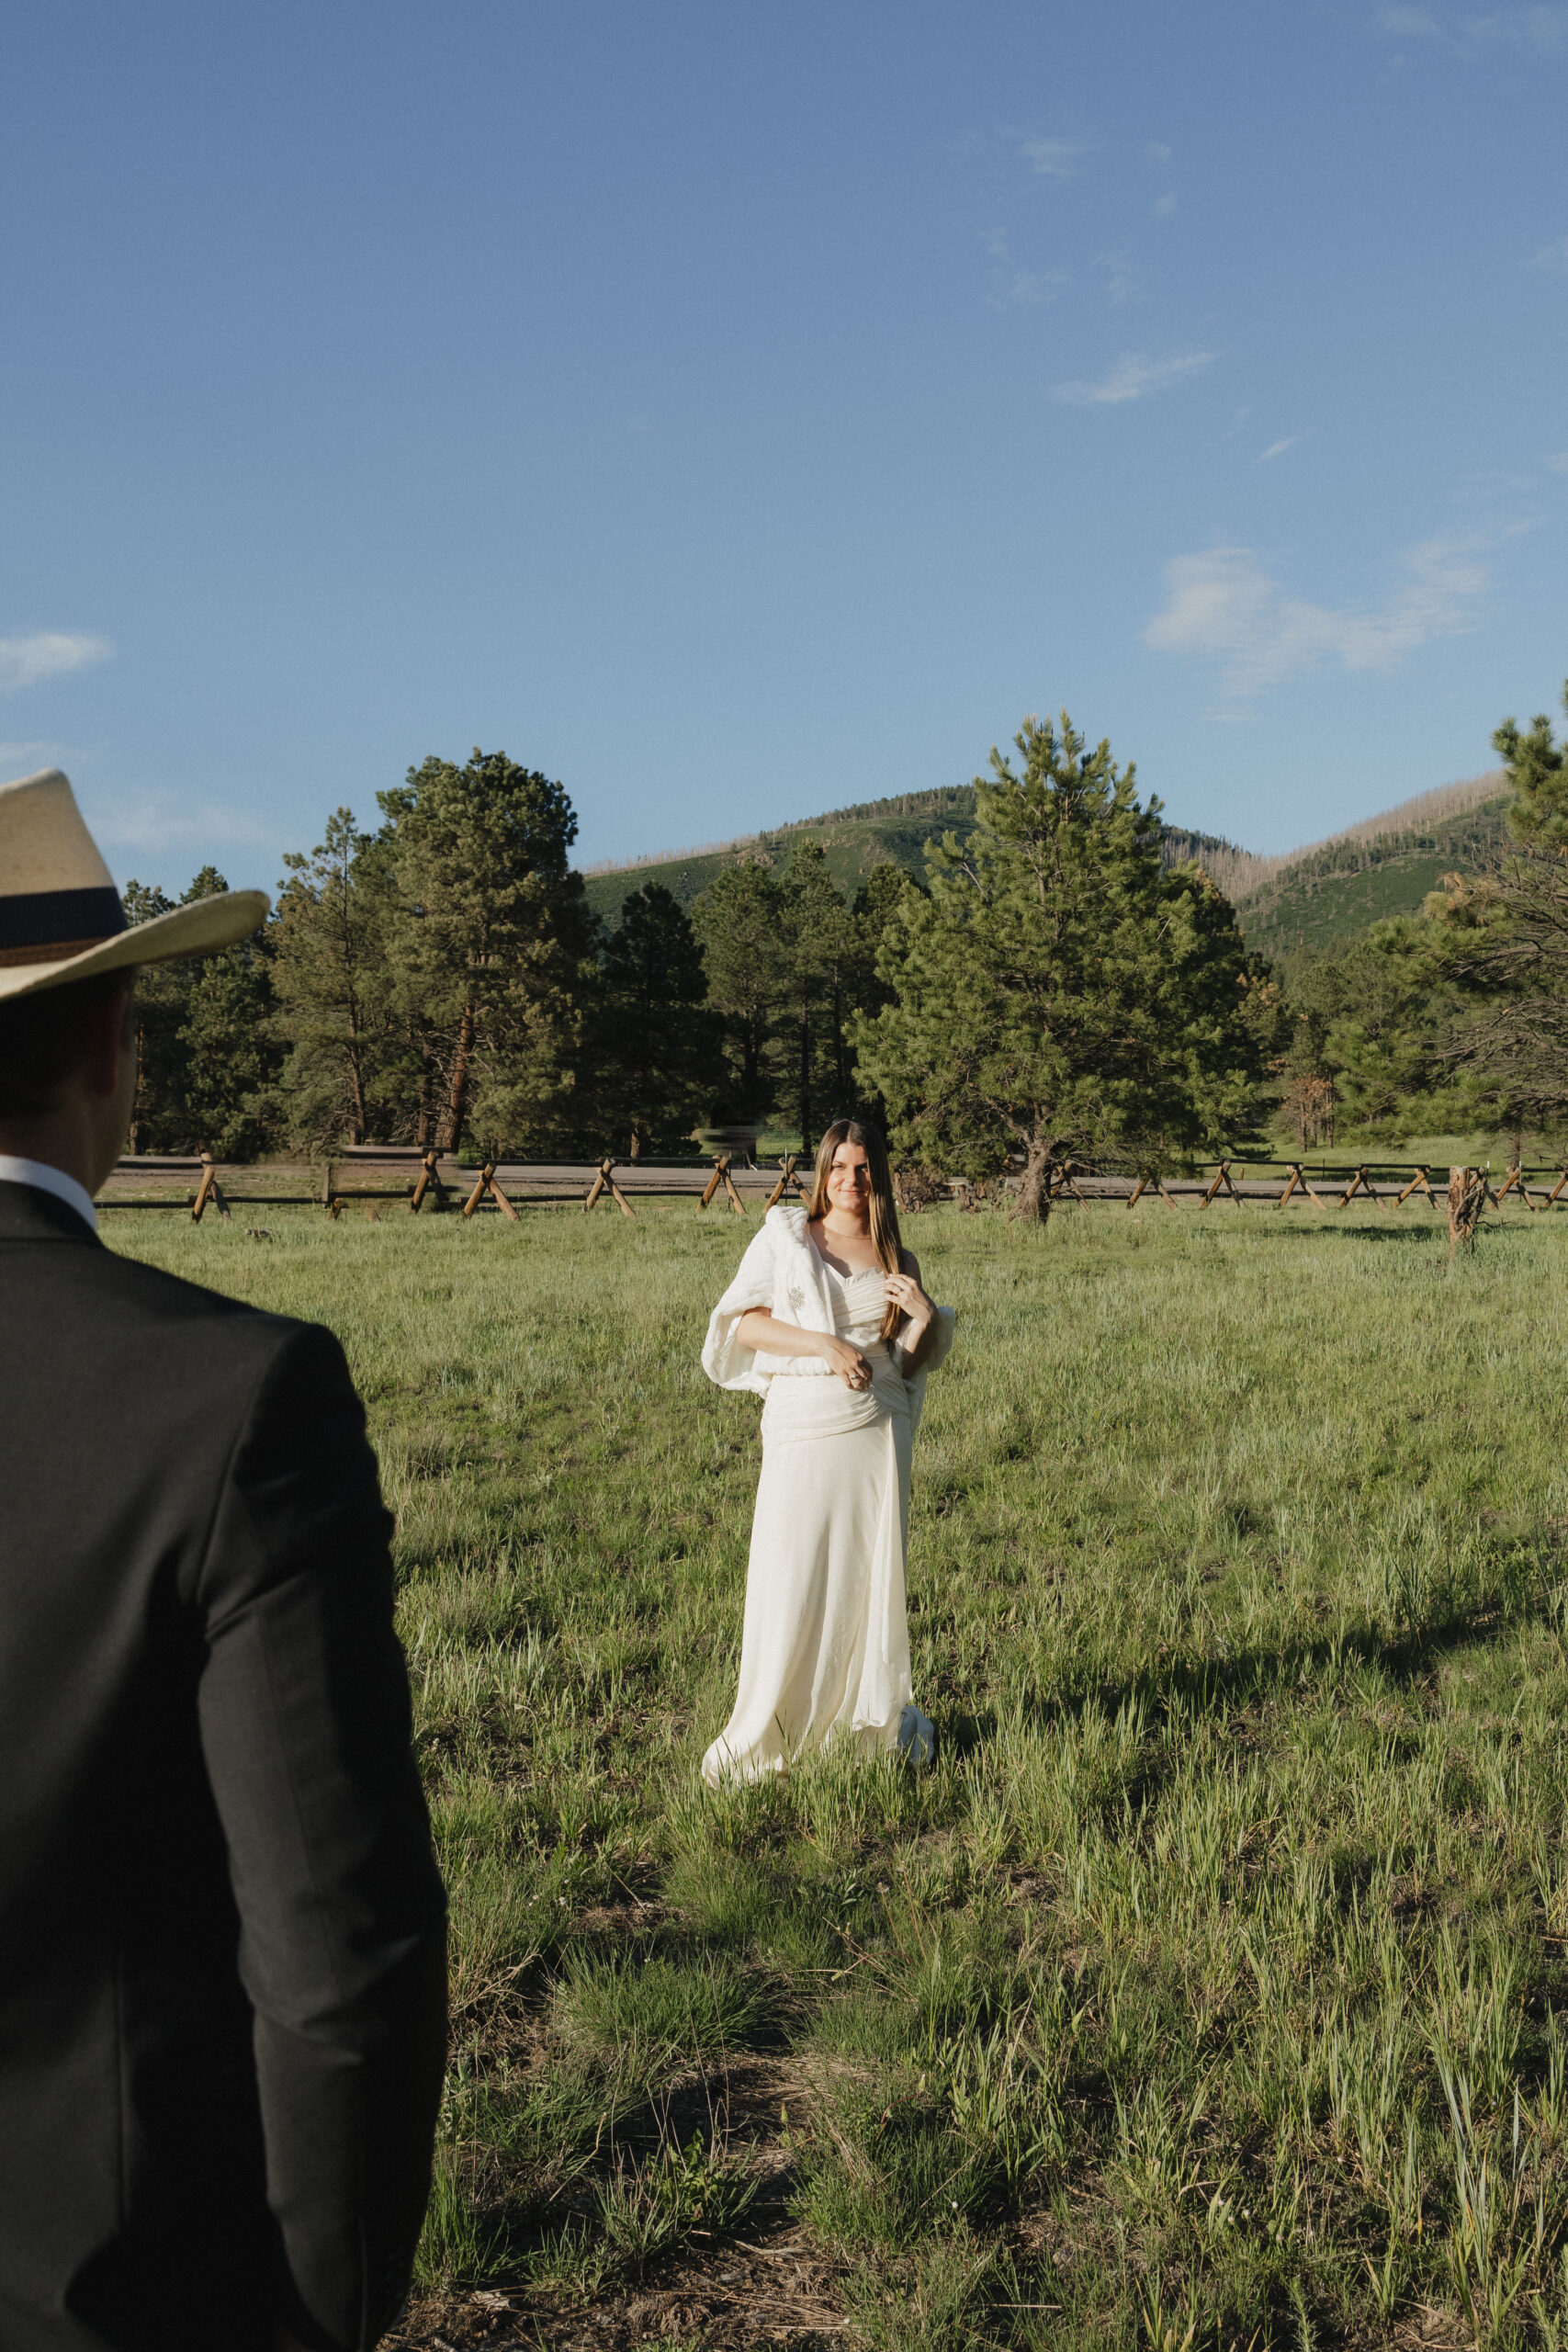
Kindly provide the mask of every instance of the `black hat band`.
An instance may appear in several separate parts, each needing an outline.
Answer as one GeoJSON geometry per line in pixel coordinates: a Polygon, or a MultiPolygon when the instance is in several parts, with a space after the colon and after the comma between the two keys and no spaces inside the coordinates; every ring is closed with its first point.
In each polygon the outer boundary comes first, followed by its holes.
{"type": "Polygon", "coordinates": [[[0,963],[13,965],[21,961],[57,962],[124,932],[128,926],[118,893],[111,885],[71,889],[0,895],[0,963]]]}

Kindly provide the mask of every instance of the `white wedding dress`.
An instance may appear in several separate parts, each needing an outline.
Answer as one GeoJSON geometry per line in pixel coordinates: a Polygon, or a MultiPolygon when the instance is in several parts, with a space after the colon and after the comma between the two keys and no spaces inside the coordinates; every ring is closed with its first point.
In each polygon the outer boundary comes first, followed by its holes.
{"type": "Polygon", "coordinates": [[[704,1758],[703,1777],[711,1785],[778,1772],[805,1752],[848,1739],[867,1751],[896,1747],[912,1692],[906,1611],[906,1566],[912,1437],[928,1372],[947,1354],[953,1334],[951,1310],[941,1310],[925,1365],[907,1376],[901,1351],[880,1337],[887,1293],[879,1269],[842,1276],[819,1257],[806,1234],[804,1211],[793,1207],[770,1213],[778,1278],[755,1242],[736,1281],[715,1313],[703,1361],[726,1385],[765,1387],[762,1464],[750,1541],[739,1689],[732,1718],[704,1758]],[[852,1392],[818,1359],[763,1358],[775,1370],[758,1378],[756,1356],[739,1347],[734,1329],[749,1306],[761,1306],[810,1328],[831,1328],[863,1352],[874,1374],[869,1392],[852,1392]],[[807,1317],[803,1287],[814,1273],[814,1312],[807,1317]],[[803,1244],[811,1271],[796,1256],[803,1244]]]}

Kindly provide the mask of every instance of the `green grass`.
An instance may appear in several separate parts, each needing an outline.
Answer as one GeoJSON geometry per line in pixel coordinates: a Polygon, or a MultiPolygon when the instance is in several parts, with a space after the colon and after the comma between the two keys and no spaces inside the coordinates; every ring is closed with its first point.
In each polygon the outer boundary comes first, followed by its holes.
{"type": "MultiPolygon", "coordinates": [[[[455,2049],[423,2278],[513,2287],[552,2343],[583,2302],[628,2309],[662,2277],[727,2278],[785,2234],[866,2346],[1205,2346],[1568,2342],[1568,1470],[1562,1448],[1568,1217],[1506,1216],[1454,1267],[1431,1214],[1103,1208],[1060,1213],[1043,1236],[947,1209],[910,1222],[930,1286],[961,1318],[917,1443],[910,1581],[917,1694],[945,1736],[931,1774],[828,1757],[777,1785],[710,1797],[695,1770],[732,1697],[757,1439],[755,1401],[713,1390],[696,1362],[705,1317],[743,1245],[738,1219],[529,1212],[518,1227],[273,1213],[273,1238],[123,1215],[112,1241],[201,1281],[335,1326],[364,1389],[398,1522],[401,1600],[423,1762],[453,1899],[455,2049]]],[[[746,2315],[704,2342],[776,2340],[746,2315]]]]}

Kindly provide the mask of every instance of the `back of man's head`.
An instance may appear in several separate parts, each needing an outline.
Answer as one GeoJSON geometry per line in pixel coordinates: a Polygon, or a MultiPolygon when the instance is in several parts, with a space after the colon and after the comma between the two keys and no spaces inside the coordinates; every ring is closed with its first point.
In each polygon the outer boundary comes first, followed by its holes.
{"type": "Polygon", "coordinates": [[[58,1107],[62,1091],[87,1064],[103,1007],[111,1000],[124,1000],[122,1040],[127,1044],[132,1017],[131,972],[120,970],[0,1001],[0,1127],[46,1117],[58,1107]]]}

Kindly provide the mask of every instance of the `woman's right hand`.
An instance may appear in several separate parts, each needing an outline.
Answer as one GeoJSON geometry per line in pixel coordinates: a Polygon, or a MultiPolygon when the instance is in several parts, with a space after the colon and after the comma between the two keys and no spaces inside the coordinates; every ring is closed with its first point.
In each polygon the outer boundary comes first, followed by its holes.
{"type": "Polygon", "coordinates": [[[824,1355],[832,1372],[844,1380],[847,1386],[856,1393],[863,1393],[871,1388],[873,1377],[872,1367],[863,1353],[852,1343],[834,1335],[824,1335],[824,1355]]]}

